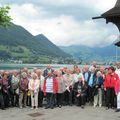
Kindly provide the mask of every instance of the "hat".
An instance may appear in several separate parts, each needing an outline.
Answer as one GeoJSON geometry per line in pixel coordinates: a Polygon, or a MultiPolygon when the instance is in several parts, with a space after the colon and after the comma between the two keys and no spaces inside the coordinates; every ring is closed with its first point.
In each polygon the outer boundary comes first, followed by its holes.
{"type": "Polygon", "coordinates": [[[113,66],[109,66],[111,67],[108,67],[108,71],[109,70],[115,71],[115,68],[113,66]]]}

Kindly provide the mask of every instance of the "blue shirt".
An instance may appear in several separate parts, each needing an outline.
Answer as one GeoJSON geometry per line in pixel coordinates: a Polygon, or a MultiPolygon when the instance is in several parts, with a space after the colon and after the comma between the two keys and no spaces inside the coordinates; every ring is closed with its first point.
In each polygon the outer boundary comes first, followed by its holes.
{"type": "Polygon", "coordinates": [[[92,73],[89,79],[89,82],[88,84],[91,88],[93,84],[93,78],[94,74],[92,73]]]}

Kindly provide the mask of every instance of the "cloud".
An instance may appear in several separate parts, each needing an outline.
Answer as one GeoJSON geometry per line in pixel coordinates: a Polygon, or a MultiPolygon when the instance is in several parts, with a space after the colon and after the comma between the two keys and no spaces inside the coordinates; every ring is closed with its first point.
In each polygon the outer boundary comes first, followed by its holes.
{"type": "Polygon", "coordinates": [[[20,0],[16,1],[16,3],[12,0],[11,5],[10,3],[11,8],[10,15],[12,16],[13,20],[14,23],[20,25],[24,27],[34,35],[36,35],[42,33],[48,37],[54,44],[59,45],[65,46],[72,45],[85,45],[93,47],[94,46],[104,46],[110,44],[115,40],[118,33],[118,31],[115,26],[111,24],[107,25],[105,24],[105,20],[97,20],[93,21],[91,18],[95,15],[102,13],[102,11],[109,9],[115,5],[113,4],[117,1],[115,0],[106,0],[104,3],[104,0],[83,0],[85,1],[77,0],[60,0],[56,2],[56,0],[36,0],[38,1],[31,0],[27,0],[27,2],[20,0]]]}

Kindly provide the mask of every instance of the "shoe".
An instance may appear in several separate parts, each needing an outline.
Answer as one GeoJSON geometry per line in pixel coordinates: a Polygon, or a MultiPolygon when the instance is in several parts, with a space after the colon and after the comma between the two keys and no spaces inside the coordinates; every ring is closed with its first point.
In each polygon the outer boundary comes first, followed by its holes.
{"type": "Polygon", "coordinates": [[[57,106],[60,108],[63,106],[61,105],[57,106]]]}
{"type": "Polygon", "coordinates": [[[47,109],[51,107],[47,106],[44,108],[47,109]]]}
{"type": "Polygon", "coordinates": [[[21,109],[24,107],[20,106],[20,110],[21,109]]]}
{"type": "Polygon", "coordinates": [[[108,108],[110,107],[106,107],[106,110],[110,109],[108,108]]]}
{"type": "Polygon", "coordinates": [[[31,107],[31,110],[35,109],[33,108],[35,107],[31,107]]]}
{"type": "Polygon", "coordinates": [[[39,107],[34,108],[37,110],[38,108],[39,107]]]}
{"type": "Polygon", "coordinates": [[[54,109],[54,107],[52,106],[49,108],[54,109]]]}
{"type": "Polygon", "coordinates": [[[116,109],[115,112],[120,112],[120,109],[116,109]]]}
{"type": "Polygon", "coordinates": [[[82,104],[81,108],[84,109],[84,106],[82,104]]]}

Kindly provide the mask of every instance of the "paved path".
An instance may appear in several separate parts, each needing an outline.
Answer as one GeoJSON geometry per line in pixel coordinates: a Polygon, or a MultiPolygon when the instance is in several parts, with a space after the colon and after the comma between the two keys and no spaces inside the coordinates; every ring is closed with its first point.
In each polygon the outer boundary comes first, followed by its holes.
{"type": "Polygon", "coordinates": [[[0,110],[0,120],[120,120],[120,111],[119,113],[115,113],[114,110],[110,109],[111,110],[105,110],[105,108],[104,107],[100,108],[94,108],[90,106],[85,107],[85,109],[82,109],[78,107],[74,106],[70,107],[71,106],[66,106],[66,107],[51,109],[47,109],[47,110],[43,108],[39,108],[38,110],[32,110],[29,108],[20,109],[18,108],[11,108],[7,110],[4,111],[0,110]],[[35,114],[33,113],[38,113],[43,114],[43,115],[35,117],[28,115],[31,114],[35,114]]]}

